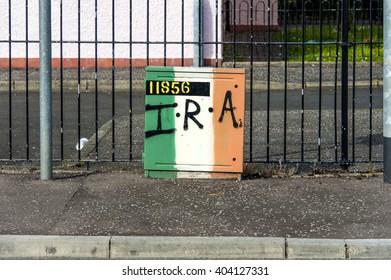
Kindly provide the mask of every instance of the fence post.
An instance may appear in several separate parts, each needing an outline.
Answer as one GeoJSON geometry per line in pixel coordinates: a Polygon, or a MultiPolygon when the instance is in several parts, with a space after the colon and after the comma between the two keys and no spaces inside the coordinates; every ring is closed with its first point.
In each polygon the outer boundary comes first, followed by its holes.
{"type": "Polygon", "coordinates": [[[203,64],[203,44],[202,46],[203,40],[203,0],[197,0],[195,1],[194,2],[194,45],[193,66],[196,67],[201,67],[203,64]]]}
{"type": "Polygon", "coordinates": [[[51,51],[51,0],[39,0],[39,37],[40,41],[39,45],[40,67],[40,174],[41,180],[48,180],[52,179],[52,77],[51,60],[52,56],[51,51]]]}
{"type": "Polygon", "coordinates": [[[349,0],[342,0],[342,41],[341,46],[342,50],[341,73],[341,165],[346,167],[349,163],[348,152],[348,63],[349,41],[348,35],[349,29],[349,0]]]}
{"type": "Polygon", "coordinates": [[[391,1],[384,1],[384,8],[383,12],[384,18],[383,25],[384,23],[384,29],[383,33],[384,39],[384,50],[383,87],[383,125],[384,149],[383,153],[384,167],[384,183],[391,183],[391,16],[391,1]]]}

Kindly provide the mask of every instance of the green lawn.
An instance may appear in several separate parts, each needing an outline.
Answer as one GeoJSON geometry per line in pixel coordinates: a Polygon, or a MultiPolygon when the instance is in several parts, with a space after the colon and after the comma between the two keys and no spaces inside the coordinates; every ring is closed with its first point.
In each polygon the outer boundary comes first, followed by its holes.
{"type": "MultiPolygon", "coordinates": [[[[285,36],[284,30],[278,30],[273,35],[273,39],[277,42],[288,42],[287,53],[289,61],[302,61],[303,49],[305,54],[305,61],[336,61],[336,42],[341,40],[341,32],[338,32],[336,27],[308,27],[303,30],[300,26],[297,28],[289,28],[285,36]],[[323,43],[321,47],[319,41],[323,43]]],[[[383,61],[383,26],[374,26],[372,29],[372,45],[371,42],[371,30],[369,26],[357,26],[355,30],[353,27],[349,30],[349,41],[352,45],[349,49],[349,61],[353,61],[354,53],[356,57],[356,61],[370,61],[371,53],[372,48],[372,61],[383,61]]],[[[340,60],[341,58],[341,47],[338,47],[338,54],[340,60]]]]}

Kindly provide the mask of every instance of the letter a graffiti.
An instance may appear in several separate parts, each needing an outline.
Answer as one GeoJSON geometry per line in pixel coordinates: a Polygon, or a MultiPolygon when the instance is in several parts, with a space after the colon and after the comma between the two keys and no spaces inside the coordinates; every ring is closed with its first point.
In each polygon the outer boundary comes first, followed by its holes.
{"type": "Polygon", "coordinates": [[[234,128],[238,128],[238,123],[237,123],[235,118],[234,111],[235,107],[233,107],[232,100],[232,95],[231,91],[227,91],[225,97],[221,114],[219,120],[219,122],[222,122],[223,120],[224,115],[225,111],[230,111],[233,123],[234,128]],[[227,103],[228,102],[229,107],[226,107],[227,103]]]}

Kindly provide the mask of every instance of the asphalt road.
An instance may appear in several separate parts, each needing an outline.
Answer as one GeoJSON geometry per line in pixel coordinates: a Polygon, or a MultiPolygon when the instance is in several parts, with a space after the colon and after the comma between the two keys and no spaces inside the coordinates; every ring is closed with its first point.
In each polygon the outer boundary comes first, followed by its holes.
{"type": "MultiPolygon", "coordinates": [[[[115,119],[125,116],[130,116],[130,100],[129,92],[115,92],[115,102],[113,107],[113,95],[109,93],[99,93],[96,108],[96,97],[94,92],[81,93],[79,107],[78,96],[74,93],[64,93],[63,98],[63,129],[61,134],[61,97],[59,92],[53,92],[53,155],[55,159],[60,159],[62,154],[65,159],[77,159],[77,152],[75,148],[78,141],[79,136],[89,138],[93,136],[96,130],[111,120],[115,115],[115,119]],[[63,151],[61,151],[61,137],[63,141],[63,151]],[[96,122],[96,113],[98,117],[96,122]]],[[[2,132],[0,136],[0,159],[7,160],[11,157],[13,159],[39,159],[39,92],[28,92],[28,119],[27,117],[26,96],[25,92],[13,92],[11,97],[12,101],[11,120],[9,110],[9,94],[0,94],[0,128],[2,132]],[[9,129],[10,124],[12,128],[10,137],[9,129]]],[[[270,110],[277,113],[286,107],[290,111],[300,111],[304,103],[304,110],[319,110],[319,89],[305,90],[303,100],[301,90],[290,90],[286,94],[282,91],[270,91],[270,110]]],[[[134,122],[142,122],[143,118],[136,117],[144,114],[145,99],[143,92],[133,92],[132,102],[133,130],[143,130],[143,123],[134,122]]],[[[250,111],[250,100],[253,100],[253,110],[263,112],[267,109],[267,92],[261,91],[246,95],[246,110],[250,111]]],[[[370,101],[368,89],[356,89],[355,110],[368,110],[370,101]]],[[[321,105],[322,111],[334,110],[335,91],[331,89],[322,89],[321,105]]],[[[383,89],[377,86],[372,93],[373,103],[371,107],[375,110],[382,109],[383,89]]],[[[352,93],[350,90],[349,95],[350,108],[352,108],[352,93]]],[[[340,92],[337,92],[337,107],[340,103],[340,92]]],[[[125,158],[129,155],[118,155],[119,158],[125,158]]],[[[282,130],[282,127],[272,127],[272,129],[282,130]]]]}

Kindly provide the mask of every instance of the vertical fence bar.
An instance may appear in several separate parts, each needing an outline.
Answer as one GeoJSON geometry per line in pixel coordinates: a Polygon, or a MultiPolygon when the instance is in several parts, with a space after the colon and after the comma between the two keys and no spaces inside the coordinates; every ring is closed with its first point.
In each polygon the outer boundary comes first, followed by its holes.
{"type": "Polygon", "coordinates": [[[99,160],[99,134],[98,136],[99,130],[99,96],[98,92],[99,88],[98,79],[98,30],[98,0],[95,0],[95,23],[94,21],[95,27],[95,40],[94,44],[95,50],[95,62],[94,60],[95,66],[94,72],[95,88],[95,160],[99,160]]]}
{"type": "Polygon", "coordinates": [[[182,0],[181,3],[181,66],[184,66],[184,59],[185,61],[184,55],[185,57],[184,50],[184,45],[185,47],[184,40],[185,40],[184,35],[184,29],[185,23],[184,25],[185,20],[184,13],[185,15],[184,4],[184,0],[182,0]]]}
{"type": "Polygon", "coordinates": [[[341,47],[342,51],[341,66],[341,165],[344,166],[348,165],[349,158],[348,157],[348,144],[349,146],[348,137],[349,137],[348,132],[348,64],[349,40],[348,36],[349,28],[349,0],[342,0],[342,38],[341,47]]]}
{"type": "Polygon", "coordinates": [[[352,162],[355,162],[355,129],[356,117],[355,119],[356,111],[356,90],[355,86],[356,78],[356,55],[357,45],[356,47],[357,39],[356,41],[357,35],[357,1],[354,1],[353,8],[353,35],[354,39],[353,50],[353,65],[352,74],[353,78],[352,93],[352,157],[351,155],[352,162]]]}
{"type": "Polygon", "coordinates": [[[373,129],[373,119],[372,121],[373,113],[373,89],[372,85],[373,71],[372,67],[373,65],[373,10],[372,12],[373,5],[373,1],[370,1],[370,15],[369,13],[370,19],[369,18],[370,28],[370,36],[369,40],[370,52],[370,71],[369,76],[370,74],[369,81],[370,85],[369,86],[369,158],[368,158],[370,163],[372,160],[372,153],[373,133],[372,135],[373,129]]]}
{"type": "Polygon", "coordinates": [[[81,135],[81,10],[81,0],[78,0],[78,20],[77,24],[78,28],[77,34],[78,32],[77,51],[78,56],[77,61],[78,68],[77,71],[77,82],[78,86],[77,91],[78,96],[77,101],[77,111],[78,116],[77,123],[78,121],[77,133],[77,143],[79,143],[78,154],[78,159],[80,162],[81,158],[81,147],[80,143],[81,135]]]}
{"type": "Polygon", "coordinates": [[[115,0],[112,0],[112,70],[112,121],[112,160],[114,163],[115,159],[115,146],[116,148],[115,141],[115,90],[115,0]]]}
{"type": "Polygon", "coordinates": [[[287,4],[285,0],[284,3],[284,7],[283,11],[284,15],[283,21],[284,39],[284,121],[283,125],[284,129],[283,152],[283,160],[285,163],[287,156],[287,100],[288,94],[287,96],[288,82],[287,76],[288,74],[288,45],[287,40],[288,36],[287,31],[288,33],[287,22],[287,4]]]}
{"type": "MultiPolygon", "coordinates": [[[[267,79],[267,90],[266,111],[267,109],[266,115],[267,113],[266,119],[267,117],[266,124],[266,161],[269,162],[270,160],[270,111],[271,89],[271,77],[270,79],[271,73],[271,0],[268,0],[268,6],[267,10],[268,18],[268,28],[267,33],[268,38],[267,39],[268,47],[267,74],[268,72],[267,79]]],[[[278,7],[277,5],[277,9],[278,11],[278,7]]]]}
{"type": "Polygon", "coordinates": [[[320,162],[321,160],[321,152],[322,124],[322,73],[323,75],[322,71],[323,49],[323,4],[322,6],[323,1],[319,0],[319,11],[320,31],[320,35],[319,42],[320,40],[319,51],[320,55],[319,60],[319,84],[318,105],[318,142],[317,161],[320,162]]]}
{"type": "Polygon", "coordinates": [[[29,128],[29,69],[29,64],[28,60],[29,56],[29,40],[28,31],[29,33],[28,24],[29,17],[28,8],[28,0],[26,0],[25,5],[25,9],[26,23],[25,27],[26,33],[26,40],[25,44],[26,58],[26,67],[25,71],[26,79],[26,84],[25,88],[26,92],[25,94],[25,98],[26,110],[25,108],[26,122],[26,160],[30,160],[29,143],[30,143],[29,136],[30,135],[29,128]]]}
{"type": "Polygon", "coordinates": [[[215,66],[217,69],[218,65],[218,58],[219,40],[219,31],[218,33],[219,27],[219,8],[218,10],[219,4],[219,0],[216,0],[215,3],[215,53],[216,57],[215,66]]]}
{"type": "Polygon", "coordinates": [[[339,51],[340,29],[340,18],[341,10],[340,1],[338,0],[337,3],[337,24],[336,45],[335,66],[334,87],[334,146],[335,158],[335,162],[338,162],[338,132],[337,113],[337,101],[338,79],[338,71],[339,55],[339,51]]]}
{"type": "Polygon", "coordinates": [[[60,3],[60,143],[60,158],[62,162],[64,159],[64,86],[63,82],[64,78],[63,67],[63,1],[61,0],[60,3]]]}
{"type": "Polygon", "coordinates": [[[129,154],[129,158],[131,162],[133,159],[133,123],[132,119],[133,113],[133,88],[132,90],[133,84],[133,64],[132,66],[133,60],[132,61],[133,49],[132,47],[133,43],[133,30],[132,32],[133,26],[132,22],[133,20],[133,0],[130,0],[129,15],[129,59],[129,82],[130,86],[129,103],[129,154]]]}
{"type": "Polygon", "coordinates": [[[8,150],[9,160],[11,161],[13,157],[12,136],[12,105],[12,2],[13,1],[9,0],[9,33],[8,40],[9,50],[8,55],[9,67],[8,71],[9,77],[9,84],[8,82],[9,88],[8,97],[9,101],[8,108],[9,118],[8,127],[9,131],[8,144],[8,150]]]}
{"type": "Polygon", "coordinates": [[[164,66],[167,66],[167,0],[164,0],[164,16],[163,14],[164,22],[164,30],[163,34],[164,40],[164,46],[163,50],[164,52],[163,56],[164,62],[164,66]]]}
{"type": "Polygon", "coordinates": [[[303,15],[302,20],[302,61],[301,92],[301,161],[304,161],[304,123],[305,113],[304,109],[305,101],[305,70],[306,48],[306,16],[304,16],[306,12],[305,6],[305,2],[303,0],[302,5],[302,11],[303,15]]]}
{"type": "Polygon", "coordinates": [[[383,156],[384,164],[384,173],[383,178],[385,183],[391,183],[391,75],[387,74],[391,71],[391,17],[389,16],[391,13],[391,1],[384,1],[383,19],[384,29],[383,35],[384,39],[384,58],[383,79],[384,83],[383,90],[383,115],[384,113],[383,120],[384,152],[383,156]]]}
{"type": "Polygon", "coordinates": [[[52,55],[51,50],[51,0],[39,0],[39,32],[40,44],[39,43],[40,50],[40,161],[40,176],[41,180],[48,180],[52,179],[52,76],[51,59],[52,55]]]}
{"type": "Polygon", "coordinates": [[[250,3],[250,74],[250,125],[250,136],[249,134],[250,140],[250,162],[254,161],[253,160],[253,146],[252,142],[253,136],[253,79],[254,55],[253,51],[254,49],[254,45],[253,47],[254,42],[253,21],[253,16],[254,18],[253,11],[253,0],[251,0],[250,3]]]}
{"type": "Polygon", "coordinates": [[[149,41],[150,33],[149,35],[150,23],[150,18],[149,14],[150,4],[150,0],[147,0],[146,6],[147,5],[146,23],[146,56],[146,65],[149,66],[149,41]]]}
{"type": "Polygon", "coordinates": [[[236,6],[236,0],[234,0],[233,3],[233,65],[235,68],[236,64],[236,44],[236,27],[237,23],[236,6]]]}
{"type": "Polygon", "coordinates": [[[204,64],[204,44],[205,46],[204,37],[204,0],[198,0],[199,4],[198,9],[199,10],[198,15],[199,13],[198,20],[198,25],[199,31],[198,36],[198,60],[199,58],[198,66],[202,67],[204,64]]]}

